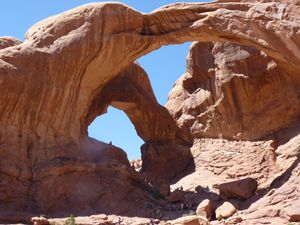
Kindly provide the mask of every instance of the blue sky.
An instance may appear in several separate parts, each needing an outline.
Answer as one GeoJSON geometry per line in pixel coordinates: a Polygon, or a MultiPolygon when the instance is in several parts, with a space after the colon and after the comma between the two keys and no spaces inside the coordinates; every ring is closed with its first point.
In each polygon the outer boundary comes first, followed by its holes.
{"type": "MultiPolygon", "coordinates": [[[[26,31],[35,23],[50,16],[60,13],[77,6],[91,2],[86,0],[45,0],[41,1],[35,0],[10,0],[1,2],[0,15],[0,36],[12,36],[22,40],[26,31]]],[[[138,61],[148,74],[154,91],[159,102],[163,105],[166,103],[168,93],[177,79],[184,73],[186,65],[186,58],[190,44],[189,42],[181,45],[176,45],[163,47],[139,59],[138,61]]],[[[129,159],[140,158],[140,147],[144,142],[138,137],[132,124],[123,112],[110,107],[107,114],[97,118],[89,127],[89,136],[105,142],[113,141],[112,143],[126,151],[129,159]]],[[[151,1],[147,0],[124,0],[120,2],[124,3],[142,12],[149,12],[161,6],[172,3],[179,2],[170,0],[151,1]]],[[[200,0],[196,1],[190,0],[186,0],[183,2],[208,2],[208,0],[200,0]]],[[[110,1],[101,1],[104,2],[112,2],[110,1]]]]}

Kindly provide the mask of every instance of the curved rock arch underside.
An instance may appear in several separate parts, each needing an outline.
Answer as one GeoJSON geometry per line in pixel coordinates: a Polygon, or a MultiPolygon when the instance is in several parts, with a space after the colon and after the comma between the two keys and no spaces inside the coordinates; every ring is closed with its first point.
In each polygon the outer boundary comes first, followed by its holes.
{"type": "Polygon", "coordinates": [[[145,15],[125,5],[114,3],[94,3],[82,6],[39,22],[27,31],[24,43],[9,37],[0,38],[0,221],[21,220],[32,214],[59,215],[105,213],[146,216],[160,203],[156,197],[157,190],[167,182],[178,180],[181,174],[191,170],[198,174],[209,174],[223,181],[229,179],[251,176],[258,181],[260,191],[275,188],[271,195],[263,195],[245,211],[244,221],[255,221],[259,218],[283,222],[288,221],[286,210],[300,194],[298,158],[300,142],[299,131],[300,103],[300,5],[298,1],[279,0],[275,1],[224,1],[196,4],[180,3],[166,6],[145,15]],[[170,93],[166,108],[158,104],[145,71],[134,60],[164,45],[176,44],[193,41],[187,61],[187,71],[176,83],[170,93]],[[145,144],[141,147],[143,160],[142,175],[133,170],[123,151],[114,146],[99,142],[88,137],[87,126],[98,116],[104,113],[109,105],[122,110],[128,115],[145,144]],[[258,207],[264,207],[266,212],[256,215],[258,207]],[[149,186],[145,179],[156,185],[149,186]]]}

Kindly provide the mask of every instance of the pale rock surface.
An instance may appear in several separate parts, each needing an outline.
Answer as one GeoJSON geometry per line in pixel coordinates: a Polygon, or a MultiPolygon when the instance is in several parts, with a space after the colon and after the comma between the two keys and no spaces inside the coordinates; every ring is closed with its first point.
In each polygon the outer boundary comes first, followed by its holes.
{"type": "Polygon", "coordinates": [[[296,200],[298,201],[293,202],[291,206],[288,207],[285,211],[288,217],[289,217],[289,221],[294,222],[300,222],[300,200],[296,200]]]}
{"type": "Polygon", "coordinates": [[[196,211],[196,215],[205,217],[205,219],[206,217],[209,221],[211,217],[213,212],[213,208],[212,203],[209,199],[206,199],[202,201],[197,207],[196,211]]]}
{"type": "Polygon", "coordinates": [[[233,216],[229,218],[227,218],[225,223],[227,224],[225,225],[234,224],[240,224],[243,220],[241,217],[237,216],[233,216]]]}
{"type": "Polygon", "coordinates": [[[281,217],[287,218],[290,222],[300,222],[300,200],[298,199],[293,202],[288,206],[281,210],[280,209],[280,213],[281,217]]]}
{"type": "Polygon", "coordinates": [[[215,212],[216,213],[216,217],[219,221],[220,220],[227,218],[231,216],[236,212],[236,207],[235,209],[234,205],[229,202],[224,202],[222,205],[217,208],[215,212]]]}
{"type": "Polygon", "coordinates": [[[46,218],[42,217],[33,217],[31,220],[31,221],[33,224],[34,225],[50,225],[50,223],[46,218]]]}
{"type": "Polygon", "coordinates": [[[130,160],[131,167],[133,167],[136,171],[140,172],[138,171],[141,171],[142,165],[142,160],[138,159],[134,160],[130,160]]]}
{"type": "Polygon", "coordinates": [[[171,222],[172,225],[174,224],[175,225],[208,225],[210,224],[206,218],[199,216],[185,216],[187,217],[183,217],[178,219],[171,222]]]}

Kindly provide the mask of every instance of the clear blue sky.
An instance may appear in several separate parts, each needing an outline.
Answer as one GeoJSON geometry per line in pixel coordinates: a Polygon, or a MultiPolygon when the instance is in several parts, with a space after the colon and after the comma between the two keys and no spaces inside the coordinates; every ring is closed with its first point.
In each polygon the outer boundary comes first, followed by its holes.
{"type": "MultiPolygon", "coordinates": [[[[50,16],[60,13],[77,6],[91,2],[87,0],[32,0],[6,0],[1,2],[0,15],[0,36],[12,36],[22,40],[26,31],[35,23],[50,16]]],[[[166,102],[167,96],[175,81],[184,73],[186,65],[186,58],[190,43],[186,43],[182,45],[167,46],[162,48],[143,57],[138,60],[149,76],[155,93],[158,100],[163,106],[166,102]]],[[[140,147],[144,142],[138,137],[132,124],[123,112],[110,107],[108,113],[99,117],[93,122],[89,128],[89,136],[105,142],[113,141],[112,143],[126,151],[129,159],[140,158],[140,147]]],[[[120,1],[142,12],[149,12],[161,6],[181,1],[163,0],[156,0],[152,1],[148,0],[125,0],[120,1]]],[[[210,2],[207,0],[186,0],[183,2],[210,2]]],[[[101,1],[104,2],[112,2],[110,1],[101,1]]]]}

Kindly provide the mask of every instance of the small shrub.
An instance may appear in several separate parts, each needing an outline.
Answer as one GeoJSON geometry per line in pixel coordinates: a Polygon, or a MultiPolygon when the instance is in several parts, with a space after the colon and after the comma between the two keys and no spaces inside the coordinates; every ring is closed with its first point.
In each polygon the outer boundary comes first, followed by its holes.
{"type": "Polygon", "coordinates": [[[73,215],[71,214],[69,218],[65,221],[64,225],[77,225],[75,219],[73,215]]]}

